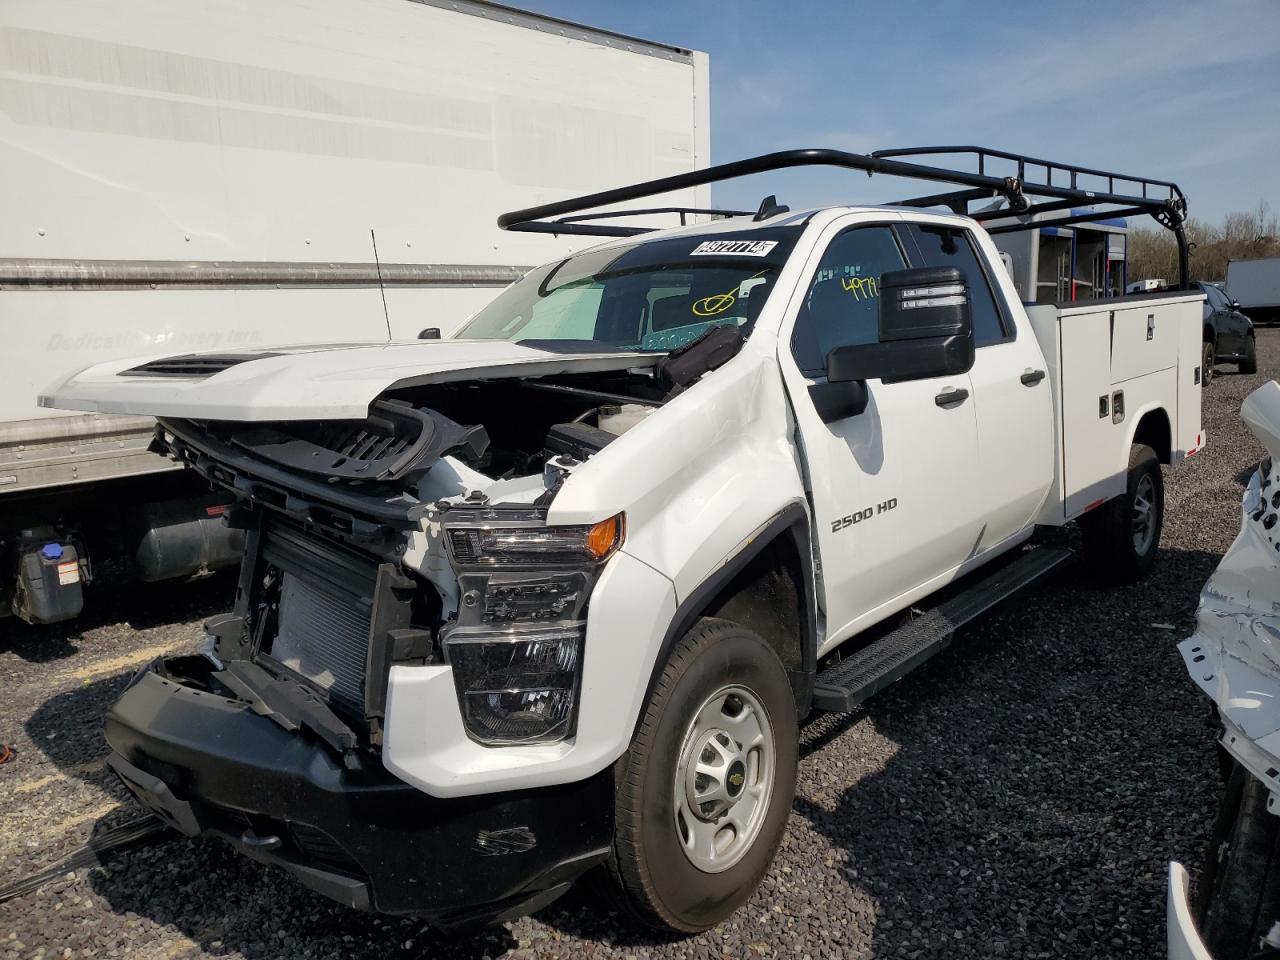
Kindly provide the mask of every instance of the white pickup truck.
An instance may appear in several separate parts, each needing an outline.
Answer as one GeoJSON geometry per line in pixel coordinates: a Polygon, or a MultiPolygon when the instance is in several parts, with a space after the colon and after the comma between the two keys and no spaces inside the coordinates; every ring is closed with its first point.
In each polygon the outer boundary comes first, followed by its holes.
{"type": "MultiPolygon", "coordinates": [[[[813,710],[847,711],[945,646],[958,626],[1067,559],[1067,550],[1028,545],[1038,527],[1081,522],[1088,565],[1105,579],[1134,579],[1155,560],[1163,510],[1161,470],[1201,449],[1199,292],[1022,308],[992,240],[974,218],[926,209],[1000,194],[1029,214],[1083,193],[1073,187],[945,169],[878,155],[795,150],[503,216],[506,228],[613,235],[605,244],[533,270],[446,340],[111,361],[75,374],[41,398],[48,407],[159,417],[158,443],[237,499],[228,521],[247,532],[235,612],[211,620],[205,654],[158,661],[140,672],[106,718],[111,765],[142,801],[186,834],[212,833],[350,906],[424,915],[442,927],[512,917],[551,901],[589,868],[605,867],[625,905],[646,922],[684,932],[709,928],[743,903],[769,866],[793,803],[800,721],[813,710]],[[756,214],[716,218],[657,232],[630,225],[639,214],[544,219],[763,170],[818,163],[960,185],[960,192],[887,207],[845,206],[792,213],[769,198],[756,214]]],[[[1181,194],[1138,193],[1088,192],[1098,209],[1136,209],[1181,226],[1181,194]]],[[[979,170],[1006,155],[982,151],[979,170]]]]}

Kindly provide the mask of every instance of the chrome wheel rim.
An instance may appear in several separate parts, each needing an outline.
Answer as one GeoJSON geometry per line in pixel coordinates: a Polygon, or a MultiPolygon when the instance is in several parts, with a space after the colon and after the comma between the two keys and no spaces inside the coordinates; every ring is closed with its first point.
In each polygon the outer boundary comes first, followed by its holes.
{"type": "Polygon", "coordinates": [[[773,790],[775,767],[775,740],[769,717],[759,699],[743,686],[731,685],[714,692],[698,709],[684,736],[674,777],[675,827],[682,849],[693,866],[705,873],[719,873],[732,867],[747,853],[761,832],[773,790]]]}
{"type": "Polygon", "coordinates": [[[1154,539],[1156,524],[1155,489],[1154,482],[1150,474],[1144,474],[1139,481],[1134,496],[1132,511],[1132,534],[1135,551],[1140,555],[1145,555],[1151,547],[1154,539]]]}

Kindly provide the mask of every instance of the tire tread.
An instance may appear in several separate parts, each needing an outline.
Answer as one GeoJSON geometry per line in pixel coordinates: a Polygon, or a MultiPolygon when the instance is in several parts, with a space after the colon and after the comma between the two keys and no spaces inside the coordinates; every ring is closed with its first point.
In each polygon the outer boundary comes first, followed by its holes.
{"type": "MultiPolygon", "coordinates": [[[[648,756],[656,740],[661,720],[678,684],[702,653],[731,636],[740,636],[751,632],[731,621],[703,617],[674,646],[650,696],[630,748],[617,763],[615,778],[615,819],[614,842],[606,866],[621,905],[628,915],[644,925],[667,932],[698,933],[714,925],[718,918],[706,923],[693,923],[674,915],[663,905],[644,853],[641,829],[644,801],[644,757],[648,756]]],[[[763,655],[776,657],[771,648],[757,637],[763,655]]]]}
{"type": "Polygon", "coordinates": [[[1148,465],[1154,469],[1159,503],[1158,523],[1162,526],[1164,509],[1163,482],[1158,459],[1153,449],[1145,444],[1133,444],[1130,449],[1125,495],[1117,497],[1079,518],[1084,557],[1092,573],[1105,584],[1116,585],[1131,583],[1143,576],[1150,568],[1159,545],[1159,527],[1151,552],[1144,558],[1138,557],[1132,545],[1128,502],[1135,484],[1135,469],[1148,465]]]}

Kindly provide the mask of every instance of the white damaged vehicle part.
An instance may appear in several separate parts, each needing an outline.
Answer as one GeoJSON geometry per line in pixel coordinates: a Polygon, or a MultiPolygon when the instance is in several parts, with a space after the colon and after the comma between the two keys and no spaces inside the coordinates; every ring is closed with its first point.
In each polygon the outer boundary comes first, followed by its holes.
{"type": "Polygon", "coordinates": [[[1241,531],[1202,591],[1195,634],[1178,645],[1192,678],[1216,705],[1224,725],[1223,746],[1271,790],[1269,809],[1280,814],[1280,385],[1273,381],[1256,390],[1244,401],[1240,416],[1270,454],[1250,480],[1243,498],[1241,531]]]}
{"type": "Polygon", "coordinates": [[[1252,392],[1243,403],[1240,417],[1269,453],[1250,480],[1243,496],[1241,526],[1237,537],[1202,590],[1195,633],[1178,646],[1192,679],[1213,702],[1222,725],[1221,746],[1237,763],[1226,785],[1204,876],[1200,878],[1198,901],[1193,909],[1186,870],[1178,863],[1170,863],[1167,892],[1168,955],[1173,960],[1234,960],[1280,943],[1280,925],[1267,909],[1261,891],[1269,885],[1266,863],[1275,845],[1276,817],[1280,815],[1280,468],[1280,384],[1272,381],[1252,392]]]}

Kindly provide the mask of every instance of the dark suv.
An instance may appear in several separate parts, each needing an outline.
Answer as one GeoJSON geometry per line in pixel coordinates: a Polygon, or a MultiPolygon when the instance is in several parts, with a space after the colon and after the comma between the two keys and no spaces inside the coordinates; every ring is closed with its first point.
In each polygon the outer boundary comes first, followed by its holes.
{"type": "Polygon", "coordinates": [[[1241,373],[1257,373],[1256,345],[1253,323],[1238,308],[1237,302],[1229,299],[1218,284],[1201,281],[1198,285],[1208,298],[1204,308],[1203,355],[1202,367],[1204,383],[1212,379],[1214,364],[1219,362],[1236,363],[1241,373]]]}

